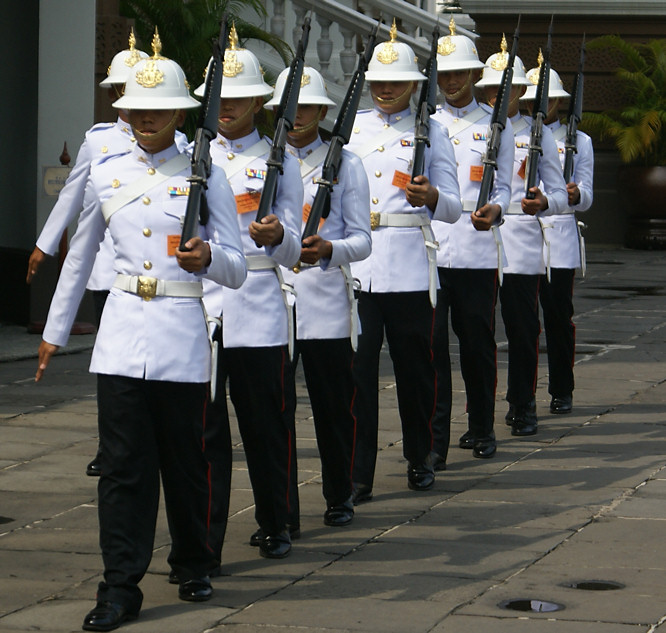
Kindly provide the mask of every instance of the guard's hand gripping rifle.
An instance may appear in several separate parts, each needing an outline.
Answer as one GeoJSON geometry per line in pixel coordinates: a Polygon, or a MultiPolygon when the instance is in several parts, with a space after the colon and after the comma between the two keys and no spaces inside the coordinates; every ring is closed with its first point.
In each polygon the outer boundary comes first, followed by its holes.
{"type": "Polygon", "coordinates": [[[422,85],[418,106],[416,114],[414,140],[414,149],[412,165],[411,182],[418,176],[423,175],[425,166],[425,148],[430,146],[430,115],[435,113],[438,86],[437,81],[437,50],[439,35],[439,27],[437,23],[432,34],[431,51],[425,70],[426,78],[422,85]]]}
{"type": "Polygon", "coordinates": [[[205,192],[211,171],[210,143],[217,135],[224,60],[224,53],[229,35],[228,19],[226,12],[222,19],[219,39],[213,45],[213,53],[211,63],[207,73],[202,107],[195,135],[193,152],[191,160],[192,170],[189,180],[190,186],[179,248],[182,251],[190,250],[184,246],[189,240],[198,234],[198,224],[206,225],[208,221],[208,210],[205,192]]]}
{"type": "Polygon", "coordinates": [[[349,141],[353,125],[362,94],[365,72],[372,56],[379,27],[381,23],[381,18],[377,23],[368,37],[364,52],[359,58],[357,68],[353,76],[344,99],[342,108],[335,122],[329,147],[322,168],[321,178],[317,180],[318,186],[302,236],[302,240],[317,234],[320,220],[329,217],[331,193],[338,174],[342,158],[342,149],[349,141]]]}
{"type": "Polygon", "coordinates": [[[514,63],[517,52],[519,37],[520,15],[514,32],[511,51],[506,66],[503,71],[501,82],[495,99],[485,154],[482,159],[483,165],[483,170],[479,194],[476,206],[477,210],[487,204],[494,184],[494,176],[498,166],[497,162],[501,141],[501,135],[506,126],[514,68],[514,63]]]}
{"type": "Polygon", "coordinates": [[[285,146],[288,132],[293,129],[297,108],[303,70],[305,63],[305,53],[307,48],[311,21],[309,16],[304,19],[301,38],[294,56],[276,115],[276,123],[275,132],[269,156],[266,161],[267,172],[255,220],[259,222],[270,213],[274,202],[277,188],[278,176],[283,173],[285,146]]]}
{"type": "Polygon", "coordinates": [[[552,44],[551,40],[553,21],[552,17],[548,32],[547,43],[540,69],[539,80],[537,86],[533,110],[533,118],[526,165],[525,190],[525,197],[530,200],[536,198],[535,193],[529,190],[538,185],[538,168],[539,160],[543,153],[542,147],[543,123],[547,116],[548,106],[549,81],[551,64],[550,59],[552,44]]]}
{"type": "Polygon", "coordinates": [[[582,41],[579,68],[574,80],[567,121],[567,130],[565,140],[565,155],[563,173],[566,184],[572,181],[574,166],[574,156],[577,152],[577,129],[582,117],[583,91],[584,80],[583,71],[585,56],[585,36],[582,41]]]}

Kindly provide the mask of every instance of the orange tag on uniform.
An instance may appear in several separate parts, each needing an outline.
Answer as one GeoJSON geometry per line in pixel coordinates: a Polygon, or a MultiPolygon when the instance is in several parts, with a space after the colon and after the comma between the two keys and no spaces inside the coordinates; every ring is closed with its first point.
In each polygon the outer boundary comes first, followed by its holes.
{"type": "Polygon", "coordinates": [[[475,182],[481,182],[483,175],[483,166],[475,165],[470,166],[470,181],[475,182]]]}
{"type": "Polygon", "coordinates": [[[167,235],[167,256],[175,256],[176,251],[179,245],[181,240],[181,235],[167,235]]]}
{"type": "Polygon", "coordinates": [[[411,176],[403,172],[396,170],[393,177],[392,184],[400,189],[404,190],[406,186],[411,180],[411,176]]]}
{"type": "Polygon", "coordinates": [[[254,192],[250,193],[246,193],[237,195],[235,197],[238,214],[244,214],[250,212],[257,211],[259,206],[259,201],[261,196],[260,192],[254,192]]]}
{"type": "Polygon", "coordinates": [[[526,171],[526,167],[527,157],[525,157],[522,161],[519,168],[517,172],[517,174],[520,178],[524,180],[525,179],[526,171]]]}
{"type": "MultiPolygon", "coordinates": [[[[303,207],[303,211],[302,215],[303,223],[307,223],[311,210],[311,205],[306,203],[303,207]]],[[[321,228],[325,220],[324,218],[320,218],[319,224],[319,228],[321,228]]]]}

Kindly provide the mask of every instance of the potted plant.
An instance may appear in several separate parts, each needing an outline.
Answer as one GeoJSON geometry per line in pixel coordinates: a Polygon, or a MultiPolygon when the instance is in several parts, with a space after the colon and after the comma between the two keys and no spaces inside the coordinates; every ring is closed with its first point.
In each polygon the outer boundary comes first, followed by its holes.
{"type": "Polygon", "coordinates": [[[614,141],[622,161],[618,174],[618,191],[620,202],[628,214],[627,246],[634,248],[666,248],[666,39],[656,39],[643,43],[630,43],[616,35],[608,35],[597,38],[588,44],[588,49],[606,50],[616,54],[620,64],[615,73],[626,104],[620,109],[584,114],[581,128],[600,140],[609,139],[614,141]]]}

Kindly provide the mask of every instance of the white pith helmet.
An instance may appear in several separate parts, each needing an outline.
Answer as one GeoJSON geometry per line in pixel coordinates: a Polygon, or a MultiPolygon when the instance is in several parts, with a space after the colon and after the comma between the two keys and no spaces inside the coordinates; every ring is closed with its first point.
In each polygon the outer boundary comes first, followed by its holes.
{"type": "Polygon", "coordinates": [[[202,105],[189,95],[189,88],[183,70],[176,62],[160,55],[161,43],[156,29],[152,44],[154,55],[139,62],[132,68],[125,84],[125,91],[123,96],[113,103],[113,107],[130,110],[134,109],[155,110],[190,109],[202,105]]]}
{"type": "Polygon", "coordinates": [[[129,49],[121,51],[114,56],[107,70],[107,77],[98,84],[101,86],[111,86],[115,84],[124,84],[131,70],[139,61],[148,57],[148,54],[135,48],[136,41],[133,30],[131,28],[129,39],[129,49]]]}
{"type": "MultiPolygon", "coordinates": [[[[568,92],[564,90],[563,83],[559,75],[552,67],[549,74],[548,99],[565,98],[570,96],[568,92]]],[[[540,66],[530,69],[527,73],[527,77],[530,83],[525,93],[520,100],[534,100],[536,96],[536,91],[539,79],[540,72],[543,56],[540,50],[538,61],[540,66]]]]}
{"type": "MultiPolygon", "coordinates": [[[[256,56],[250,51],[238,47],[238,38],[236,29],[234,24],[229,33],[229,47],[224,51],[223,78],[220,98],[239,98],[271,95],[273,91],[272,87],[265,83],[263,77],[263,71],[256,56]]],[[[203,96],[205,89],[205,81],[193,92],[197,96],[203,96]]],[[[212,58],[208,64],[205,76],[211,64],[212,58]]]]}
{"type": "Polygon", "coordinates": [[[473,41],[469,38],[463,35],[457,35],[455,31],[455,22],[452,16],[449,25],[450,34],[439,39],[437,51],[437,72],[452,71],[483,68],[484,64],[479,60],[478,53],[473,41]]]}
{"type": "Polygon", "coordinates": [[[413,50],[408,44],[397,42],[397,27],[394,19],[390,32],[390,41],[384,42],[375,47],[365,75],[365,81],[422,81],[426,77],[418,70],[417,59],[413,50]]]}
{"type": "MultiPolygon", "coordinates": [[[[508,63],[509,54],[507,51],[507,43],[504,35],[501,42],[501,51],[490,56],[486,61],[484,66],[482,78],[475,84],[477,87],[492,86],[499,86],[501,83],[503,72],[508,63]]],[[[531,84],[526,76],[524,64],[517,55],[514,60],[514,69],[512,81],[512,86],[526,86],[531,84]]]]}
{"type": "MultiPolygon", "coordinates": [[[[316,104],[330,106],[337,105],[328,97],[325,83],[323,78],[317,70],[308,66],[304,66],[299,94],[298,105],[305,105],[316,104]]],[[[264,104],[264,108],[271,108],[280,104],[280,103],[290,69],[286,68],[278,75],[272,99],[264,104]]]]}

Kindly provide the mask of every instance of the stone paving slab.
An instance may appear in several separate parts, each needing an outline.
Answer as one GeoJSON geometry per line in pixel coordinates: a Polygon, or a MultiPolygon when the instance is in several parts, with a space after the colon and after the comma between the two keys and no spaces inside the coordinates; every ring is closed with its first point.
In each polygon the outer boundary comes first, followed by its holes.
{"type": "MultiPolygon", "coordinates": [[[[498,382],[495,424],[500,447],[494,460],[479,460],[457,447],[457,438],[466,430],[465,401],[454,334],[451,338],[454,389],[452,440],[447,471],[438,474],[434,488],[423,495],[408,491],[390,359],[382,354],[380,403],[381,425],[374,501],[357,507],[354,523],[335,531],[323,525],[320,468],[307,394],[299,371],[297,427],[302,538],[294,543],[293,555],[283,561],[266,561],[246,542],[255,528],[252,495],[236,423],[231,421],[234,446],[231,515],[223,556],[223,577],[214,579],[215,595],[209,603],[197,606],[178,601],[175,587],[167,583],[169,539],[163,508],[159,513],[154,558],[142,585],[145,596],[141,618],[120,630],[174,633],[324,632],[495,633],[621,633],[666,631],[665,555],[663,547],[666,441],[666,254],[624,251],[591,253],[588,278],[576,281],[576,317],[579,348],[573,415],[555,417],[548,412],[546,353],[542,348],[537,396],[540,431],[534,438],[513,438],[504,423],[507,355],[503,328],[498,315],[498,382]],[[500,597],[560,598],[567,608],[554,614],[513,612],[497,608],[500,597]],[[615,579],[627,585],[623,590],[592,595],[563,586],[568,580],[615,579]]],[[[0,570],[0,633],[35,630],[57,633],[79,630],[83,616],[91,608],[101,569],[96,526],[96,483],[81,471],[96,449],[95,379],[87,373],[89,352],[57,356],[43,383],[34,384],[35,359],[3,361],[3,333],[0,327],[0,570]]]]}

